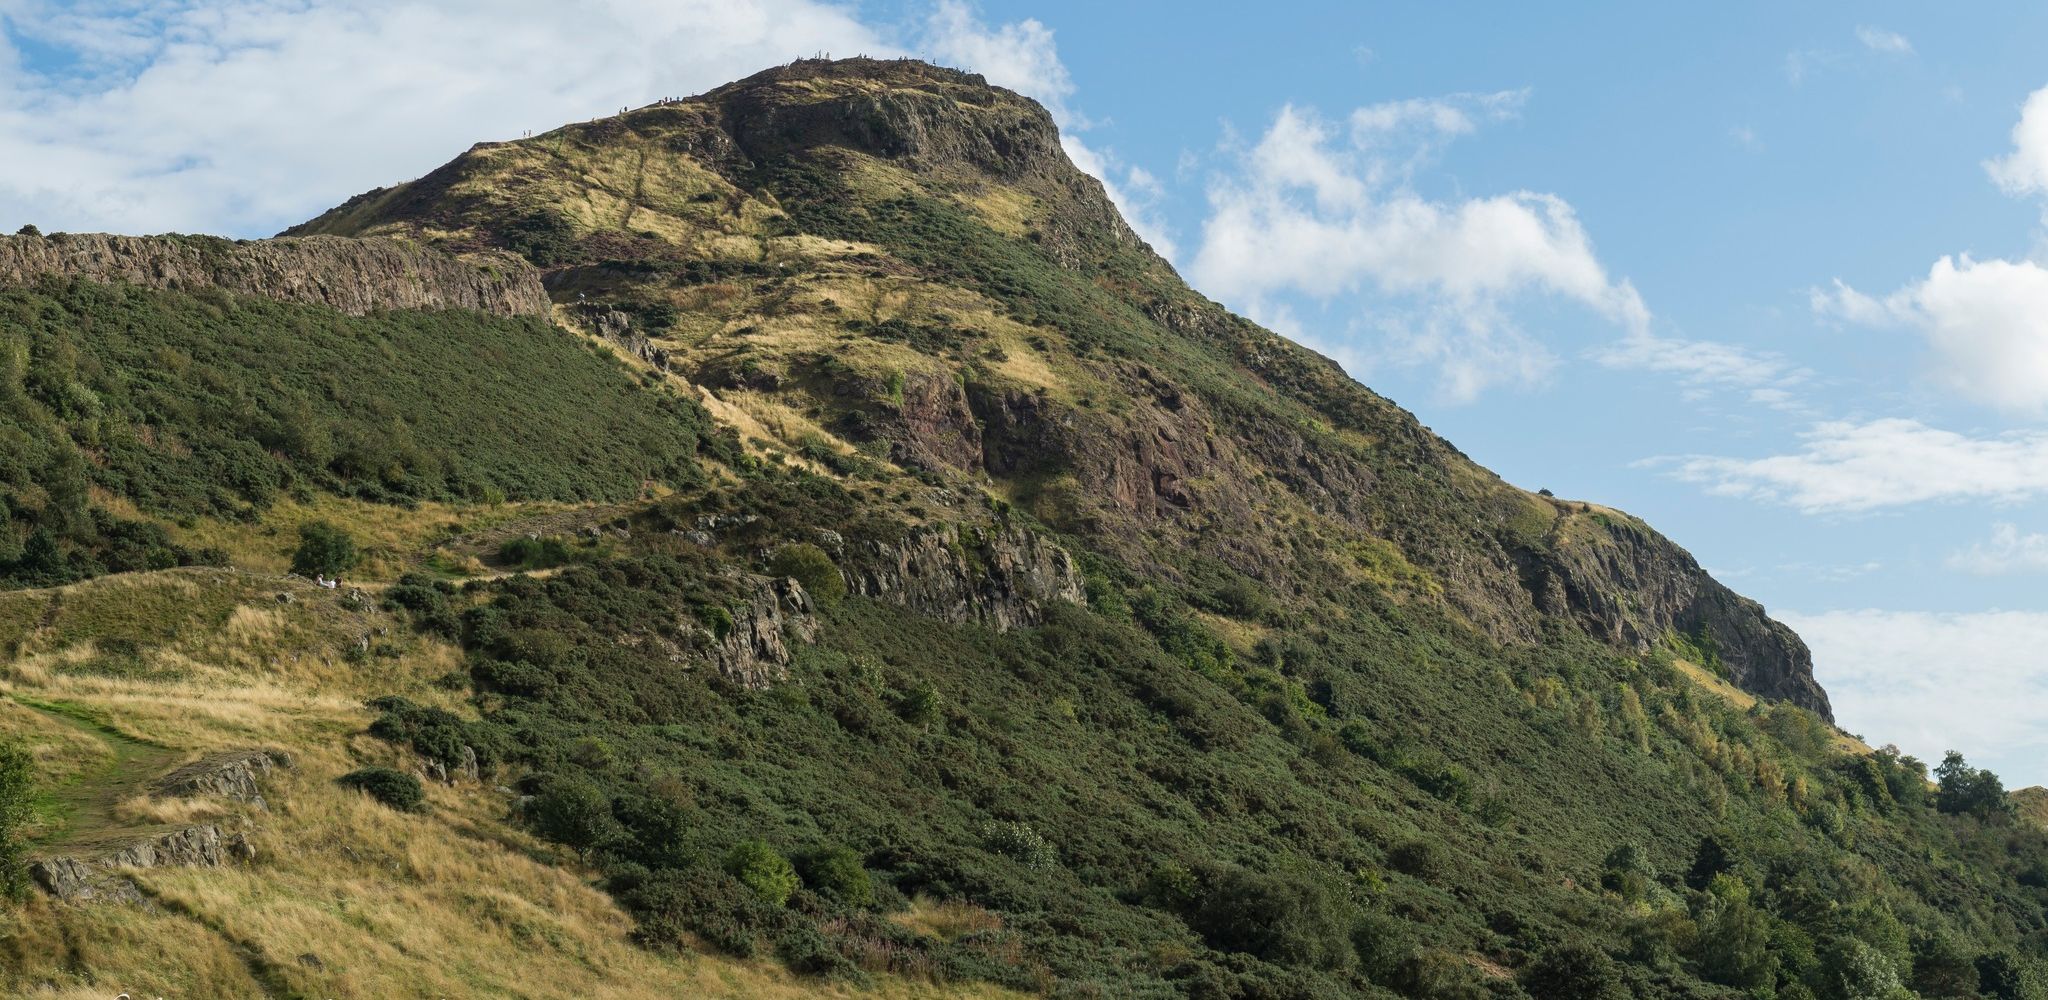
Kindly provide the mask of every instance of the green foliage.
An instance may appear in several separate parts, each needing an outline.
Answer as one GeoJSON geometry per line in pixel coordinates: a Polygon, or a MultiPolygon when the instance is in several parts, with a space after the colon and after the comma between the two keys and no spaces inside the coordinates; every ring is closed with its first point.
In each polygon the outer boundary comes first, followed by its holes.
{"type": "Polygon", "coordinates": [[[1028,868],[1041,869],[1058,865],[1058,848],[1026,822],[1007,822],[990,822],[983,827],[981,834],[982,845],[991,852],[1011,858],[1028,868]]]}
{"type": "Polygon", "coordinates": [[[821,895],[850,907],[869,907],[876,900],[873,881],[857,852],[840,845],[827,845],[805,854],[799,862],[804,885],[821,895]]]}
{"type": "Polygon", "coordinates": [[[1191,926],[1218,950],[1248,954],[1269,962],[1332,969],[1347,968],[1355,960],[1351,937],[1355,914],[1343,898],[1312,878],[1255,872],[1234,866],[1210,869],[1201,876],[1199,895],[1185,914],[1191,926]]]}
{"type": "Polygon", "coordinates": [[[26,896],[28,885],[26,866],[27,845],[23,838],[23,829],[33,813],[34,775],[34,757],[26,748],[13,742],[0,742],[0,896],[18,902],[26,896]]]}
{"type": "Polygon", "coordinates": [[[539,537],[520,536],[507,540],[499,547],[497,558],[500,563],[517,568],[531,570],[556,567],[569,563],[576,556],[568,540],[558,535],[539,537]]]}
{"type": "Polygon", "coordinates": [[[424,808],[424,791],[418,778],[413,775],[383,767],[368,767],[351,772],[337,779],[342,785],[359,789],[390,808],[405,812],[418,812],[424,808]]]}
{"type": "Polygon", "coordinates": [[[1534,1000],[1628,1000],[1631,994],[1624,984],[1614,961],[1602,950],[1584,941],[1569,941],[1546,950],[1522,975],[1522,985],[1534,1000]]]}
{"type": "Polygon", "coordinates": [[[292,571],[304,576],[319,575],[334,578],[353,568],[359,560],[359,553],[353,537],[344,530],[329,522],[317,520],[300,525],[300,542],[292,555],[292,571]]]}
{"type": "Polygon", "coordinates": [[[813,598],[825,605],[835,604],[846,595],[846,587],[844,579],[838,567],[823,549],[811,543],[792,543],[778,547],[770,561],[770,571],[777,576],[796,579],[813,598]]]}
{"type": "Polygon", "coordinates": [[[213,557],[176,548],[155,526],[122,521],[91,505],[93,486],[126,498],[152,516],[244,518],[284,493],[314,488],[375,501],[514,499],[619,500],[637,496],[648,479],[680,486],[699,482],[698,453],[735,455],[694,401],[640,386],[623,367],[539,320],[497,318],[462,311],[382,313],[356,318],[329,309],[212,292],[186,293],[91,283],[54,281],[0,292],[0,504],[0,585],[38,585],[104,573],[209,561],[213,557]]]}
{"type": "Polygon", "coordinates": [[[592,780],[578,775],[551,775],[542,780],[531,804],[530,814],[534,828],[542,835],[584,852],[613,844],[625,834],[613,813],[611,797],[592,780]]]}
{"type": "Polygon", "coordinates": [[[774,906],[782,906],[801,885],[801,881],[792,863],[763,840],[751,839],[736,844],[725,856],[724,867],[727,872],[744,884],[762,900],[774,906]]]}
{"type": "Polygon", "coordinates": [[[1959,752],[1951,750],[1945,756],[1942,764],[1933,770],[1939,789],[1936,795],[1936,808],[1945,813],[1985,817],[2009,813],[2012,808],[1999,778],[1989,770],[1970,767],[1959,752]]]}

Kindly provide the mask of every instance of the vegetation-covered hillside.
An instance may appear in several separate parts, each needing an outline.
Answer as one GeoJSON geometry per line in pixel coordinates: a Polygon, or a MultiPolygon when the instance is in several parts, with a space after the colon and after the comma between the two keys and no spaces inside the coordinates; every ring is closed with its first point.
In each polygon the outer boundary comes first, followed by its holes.
{"type": "Polygon", "coordinates": [[[424,179],[360,197],[294,233],[405,238],[452,253],[512,250],[543,271],[558,325],[449,311],[343,314],[256,298],[63,281],[0,292],[11,358],[5,431],[35,458],[0,472],[21,554],[0,607],[0,733],[33,750],[35,792],[12,797],[0,757],[0,812],[45,887],[0,923],[0,988],[302,996],[535,995],[1290,997],[2040,997],[2048,994],[2048,835],[1961,758],[1927,766],[1833,729],[1800,640],[1632,516],[1510,487],[1331,365],[1190,292],[1063,155],[1043,109],[970,76],[903,61],[789,65],[705,95],[470,153],[424,179]],[[350,564],[351,587],[329,590],[283,574],[350,564]]]}

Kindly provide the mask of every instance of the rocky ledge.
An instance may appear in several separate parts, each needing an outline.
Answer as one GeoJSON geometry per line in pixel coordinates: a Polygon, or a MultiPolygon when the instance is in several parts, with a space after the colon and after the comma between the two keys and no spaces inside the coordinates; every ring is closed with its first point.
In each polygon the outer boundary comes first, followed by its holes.
{"type": "Polygon", "coordinates": [[[1069,553],[1039,535],[1012,525],[985,527],[938,525],[914,529],[898,542],[865,541],[849,554],[845,571],[851,592],[953,622],[977,622],[1001,630],[1038,625],[1051,602],[1083,603],[1086,595],[1078,567],[1069,553]]]}
{"type": "Polygon", "coordinates": [[[395,309],[463,309],[507,316],[547,317],[551,305],[537,273],[521,259],[506,254],[460,260],[413,244],[384,239],[353,239],[323,236],[247,241],[188,236],[129,237],[98,234],[56,234],[45,236],[0,237],[0,286],[26,286],[46,277],[72,277],[101,282],[124,282],[153,288],[187,290],[208,288],[330,307],[352,315],[395,309]]]}
{"type": "Polygon", "coordinates": [[[102,845],[88,854],[37,859],[29,863],[29,875],[36,884],[53,897],[66,902],[140,902],[143,896],[134,882],[123,874],[124,870],[166,867],[219,867],[230,862],[254,860],[255,850],[244,834],[223,835],[217,826],[208,824],[183,828],[165,834],[144,836],[102,845]]]}
{"type": "Polygon", "coordinates": [[[214,754],[176,769],[156,781],[152,787],[152,794],[159,798],[175,798],[211,796],[250,803],[260,809],[269,809],[259,787],[259,780],[276,769],[291,767],[291,757],[282,750],[250,749],[214,754]]]}

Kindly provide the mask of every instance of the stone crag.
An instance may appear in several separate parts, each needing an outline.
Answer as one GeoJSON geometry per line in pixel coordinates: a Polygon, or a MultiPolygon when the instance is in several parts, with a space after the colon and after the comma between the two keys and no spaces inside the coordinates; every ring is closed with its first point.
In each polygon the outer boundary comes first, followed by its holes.
{"type": "Polygon", "coordinates": [[[74,278],[186,291],[208,288],[330,307],[352,315],[392,309],[464,309],[506,316],[547,316],[551,305],[537,273],[521,259],[504,254],[459,259],[413,244],[387,239],[355,239],[323,236],[250,241],[184,236],[134,237],[93,234],[56,234],[49,236],[0,237],[0,286],[26,286],[47,277],[74,278]]]}

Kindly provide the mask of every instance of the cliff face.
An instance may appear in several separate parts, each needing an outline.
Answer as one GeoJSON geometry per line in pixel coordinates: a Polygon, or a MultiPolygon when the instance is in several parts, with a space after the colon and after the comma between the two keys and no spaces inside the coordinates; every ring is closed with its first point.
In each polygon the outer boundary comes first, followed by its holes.
{"type": "MultiPolygon", "coordinates": [[[[1357,613],[1360,586],[1398,602],[1430,602],[1499,644],[1540,643],[1560,618],[1632,655],[1675,640],[1710,644],[1736,684],[1828,714],[1802,642],[1758,607],[1716,583],[1681,548],[1627,516],[1558,504],[1505,483],[1330,361],[1230,313],[1192,290],[1127,227],[1097,182],[1069,162],[1045,108],[977,77],[912,61],[795,62],[684,101],[662,103],[517,142],[484,144],[422,179],[364,195],[290,232],[403,237],[454,252],[515,251],[542,267],[550,294],[648,364],[765,414],[744,432],[762,447],[787,453],[861,455],[961,495],[994,494],[1046,524],[1075,552],[1087,551],[1201,598],[1200,587],[1258,587],[1306,617],[1357,613]]],[[[964,555],[966,537],[930,537],[901,552],[849,552],[851,588],[954,619],[1028,625],[1041,582],[1060,595],[1076,592],[1072,579],[1018,577],[964,555]]]]}
{"type": "Polygon", "coordinates": [[[210,237],[129,237],[98,234],[57,234],[45,237],[29,236],[0,237],[0,285],[26,285],[45,277],[70,277],[180,290],[208,288],[330,307],[352,315],[391,309],[464,309],[508,316],[545,316],[550,303],[535,271],[519,259],[500,255],[470,263],[415,245],[389,240],[360,240],[324,237],[239,242],[210,237]]]}

